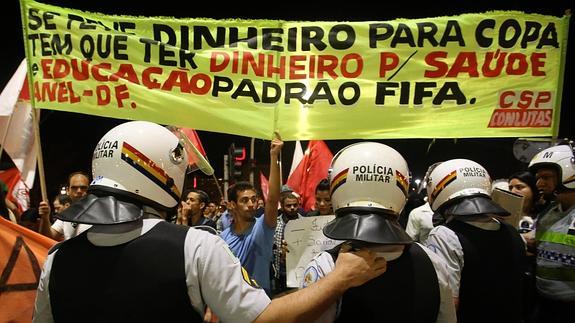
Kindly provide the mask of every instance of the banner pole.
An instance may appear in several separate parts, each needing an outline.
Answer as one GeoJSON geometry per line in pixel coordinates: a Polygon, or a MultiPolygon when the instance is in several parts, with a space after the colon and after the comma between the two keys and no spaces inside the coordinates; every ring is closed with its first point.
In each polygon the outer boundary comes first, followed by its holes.
{"type": "Polygon", "coordinates": [[[32,110],[32,114],[34,131],[35,139],[37,143],[37,164],[39,176],[39,180],[41,188],[42,200],[44,201],[48,201],[47,191],[46,187],[44,171],[43,158],[40,138],[39,121],[39,113],[40,111],[33,107],[32,110]]]}

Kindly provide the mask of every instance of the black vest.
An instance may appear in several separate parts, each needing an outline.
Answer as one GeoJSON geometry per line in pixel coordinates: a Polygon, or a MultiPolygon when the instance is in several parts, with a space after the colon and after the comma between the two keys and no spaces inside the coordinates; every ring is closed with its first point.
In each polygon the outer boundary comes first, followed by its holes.
{"type": "MultiPolygon", "coordinates": [[[[440,299],[439,286],[436,271],[431,261],[423,249],[415,243],[406,247],[402,255],[395,260],[388,262],[387,271],[382,275],[361,286],[352,288],[345,292],[342,298],[341,310],[336,322],[391,322],[395,323],[436,322],[439,309],[440,299]]],[[[337,255],[339,246],[329,251],[332,256],[337,255]]]]}
{"type": "Polygon", "coordinates": [[[516,229],[503,222],[499,230],[493,231],[480,229],[460,221],[454,220],[444,225],[455,232],[462,246],[464,254],[464,264],[461,275],[459,295],[458,322],[521,322],[523,291],[523,271],[525,259],[525,250],[524,244],[516,229]]]}
{"type": "Polygon", "coordinates": [[[88,241],[86,232],[61,244],[54,258],[50,275],[49,290],[53,316],[56,322],[202,322],[200,315],[193,310],[187,291],[184,258],[184,241],[189,227],[174,225],[161,221],[145,234],[133,240],[121,245],[106,247],[95,246],[88,241]]]}

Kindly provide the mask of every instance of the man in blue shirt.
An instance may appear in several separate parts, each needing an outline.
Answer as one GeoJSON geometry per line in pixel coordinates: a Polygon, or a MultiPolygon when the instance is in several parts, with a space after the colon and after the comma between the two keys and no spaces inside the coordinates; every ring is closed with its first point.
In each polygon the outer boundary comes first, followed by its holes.
{"type": "Polygon", "coordinates": [[[274,236],[278,213],[277,207],[279,200],[280,192],[279,155],[284,143],[277,134],[271,143],[270,158],[269,192],[265,207],[264,216],[256,218],[258,194],[252,184],[247,182],[238,182],[228,190],[229,206],[234,217],[232,224],[220,234],[247,271],[266,292],[270,296],[270,266],[272,259],[272,248],[274,241],[274,236]]]}

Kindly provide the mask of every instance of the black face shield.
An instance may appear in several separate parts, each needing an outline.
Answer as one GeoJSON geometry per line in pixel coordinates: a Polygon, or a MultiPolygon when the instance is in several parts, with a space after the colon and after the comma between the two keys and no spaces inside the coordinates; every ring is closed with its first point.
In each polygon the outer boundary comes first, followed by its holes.
{"type": "Polygon", "coordinates": [[[336,211],[336,218],[330,222],[324,227],[323,232],[326,237],[336,240],[349,240],[368,243],[393,245],[400,244],[404,245],[414,243],[411,238],[399,224],[397,221],[397,215],[383,212],[381,209],[368,207],[349,207],[340,209],[336,211]]]}

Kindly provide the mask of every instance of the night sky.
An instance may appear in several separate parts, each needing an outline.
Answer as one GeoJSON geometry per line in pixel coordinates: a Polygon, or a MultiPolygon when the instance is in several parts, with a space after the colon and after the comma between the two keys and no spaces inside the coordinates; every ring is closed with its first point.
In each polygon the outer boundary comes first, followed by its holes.
{"type": "MultiPolygon", "coordinates": [[[[335,1],[308,1],[234,2],[230,5],[223,2],[208,2],[202,3],[187,1],[183,4],[176,1],[85,1],[52,1],[43,2],[65,7],[112,14],[155,16],[226,18],[303,20],[318,21],[384,21],[399,18],[418,18],[455,15],[465,13],[485,12],[491,10],[517,10],[533,13],[561,16],[573,1],[429,1],[424,6],[416,2],[367,1],[363,4],[359,1],[350,1],[343,5],[337,5],[335,1]]],[[[47,185],[50,198],[57,193],[59,186],[66,182],[67,173],[78,170],[90,171],[91,154],[99,138],[114,126],[125,121],[73,113],[43,110],[40,127],[47,185]]],[[[422,177],[429,164],[452,158],[466,158],[474,160],[486,167],[493,178],[505,177],[526,165],[514,159],[512,148],[515,138],[496,138],[492,139],[439,139],[433,142],[429,139],[391,140],[380,140],[399,151],[407,160],[414,177],[422,177]]],[[[0,86],[4,86],[24,56],[19,6],[18,1],[12,0],[4,2],[2,17],[3,42],[2,51],[3,59],[0,86]]],[[[575,138],[575,128],[571,124],[575,120],[573,90],[575,74],[574,57],[575,29],[571,18],[570,31],[570,43],[568,48],[560,131],[559,136],[575,138]]],[[[250,138],[210,132],[198,131],[200,138],[218,177],[222,177],[223,157],[232,141],[238,146],[249,146],[250,138]]],[[[265,164],[269,159],[269,141],[256,140],[255,153],[257,162],[265,164]]],[[[287,142],[283,152],[283,170],[285,179],[290,167],[294,143],[287,142]]],[[[334,154],[355,140],[332,140],[326,142],[334,154]]],[[[33,204],[37,203],[39,196],[39,184],[35,184],[31,194],[33,204]]]]}

